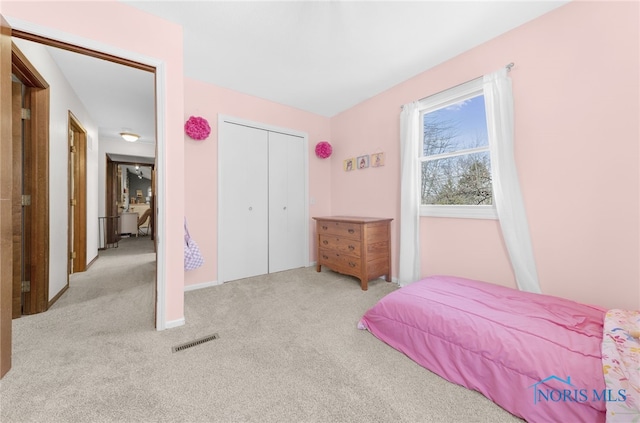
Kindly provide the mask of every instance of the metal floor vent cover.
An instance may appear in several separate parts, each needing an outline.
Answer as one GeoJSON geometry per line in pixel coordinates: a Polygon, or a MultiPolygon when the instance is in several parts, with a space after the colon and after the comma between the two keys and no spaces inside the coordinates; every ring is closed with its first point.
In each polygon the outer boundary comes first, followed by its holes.
{"type": "Polygon", "coordinates": [[[172,352],[174,353],[202,344],[219,338],[219,334],[215,333],[214,334],[192,341],[185,343],[172,347],[172,352]]]}

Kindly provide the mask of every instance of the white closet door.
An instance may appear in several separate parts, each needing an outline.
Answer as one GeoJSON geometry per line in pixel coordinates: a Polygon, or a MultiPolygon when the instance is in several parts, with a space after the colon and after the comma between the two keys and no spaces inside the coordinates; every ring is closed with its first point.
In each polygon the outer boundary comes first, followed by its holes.
{"type": "Polygon", "coordinates": [[[304,138],[275,132],[269,132],[269,272],[276,272],[305,266],[305,250],[309,249],[305,242],[305,231],[309,229],[305,223],[305,190],[306,182],[304,155],[304,138]]]}
{"type": "Polygon", "coordinates": [[[218,143],[219,187],[219,247],[218,280],[224,282],[268,273],[268,132],[245,126],[225,122],[221,127],[218,143]]]}

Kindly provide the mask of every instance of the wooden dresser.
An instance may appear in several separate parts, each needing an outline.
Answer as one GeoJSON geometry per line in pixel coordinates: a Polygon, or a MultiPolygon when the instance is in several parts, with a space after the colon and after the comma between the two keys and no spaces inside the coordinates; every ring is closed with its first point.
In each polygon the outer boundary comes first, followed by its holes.
{"type": "Polygon", "coordinates": [[[368,281],[381,276],[386,275],[386,281],[391,281],[391,259],[390,222],[394,219],[388,218],[378,218],[347,216],[331,216],[327,217],[312,217],[317,223],[317,264],[316,269],[319,273],[323,265],[339,273],[359,277],[362,290],[368,290],[368,281]]]}

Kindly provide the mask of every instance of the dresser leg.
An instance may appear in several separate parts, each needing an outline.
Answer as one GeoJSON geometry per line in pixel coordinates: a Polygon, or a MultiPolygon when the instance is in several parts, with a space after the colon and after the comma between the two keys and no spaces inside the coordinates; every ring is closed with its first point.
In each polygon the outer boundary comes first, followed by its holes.
{"type": "Polygon", "coordinates": [[[361,279],[361,290],[366,291],[368,290],[368,281],[365,279],[361,279]]]}
{"type": "Polygon", "coordinates": [[[319,264],[316,265],[316,270],[317,272],[321,272],[321,265],[319,264]]]}

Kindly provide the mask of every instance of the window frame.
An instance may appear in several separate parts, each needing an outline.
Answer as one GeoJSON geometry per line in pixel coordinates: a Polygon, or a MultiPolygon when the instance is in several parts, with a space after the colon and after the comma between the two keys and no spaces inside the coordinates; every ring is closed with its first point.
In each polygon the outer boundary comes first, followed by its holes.
{"type": "MultiPolygon", "coordinates": [[[[480,77],[475,79],[453,87],[420,100],[418,108],[420,114],[419,125],[420,123],[419,133],[424,134],[424,115],[434,111],[480,95],[484,95],[483,84],[483,78],[480,77]]],[[[498,219],[495,203],[490,205],[423,205],[420,198],[420,216],[431,217],[465,218],[480,219],[498,219]]],[[[436,155],[439,159],[447,156],[460,155],[462,151],[466,154],[472,153],[476,150],[483,151],[490,151],[489,145],[487,148],[483,147],[464,150],[459,150],[453,152],[436,155]]],[[[421,147],[417,158],[421,166],[424,161],[423,139],[421,143],[421,147]]],[[[493,177],[492,179],[492,189],[493,187],[493,177]]]]}

